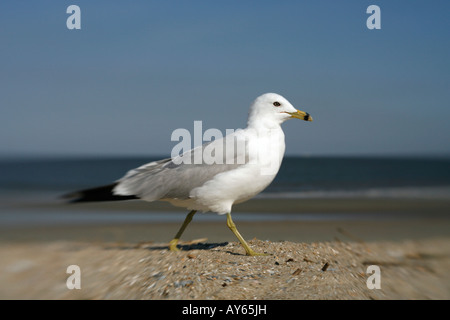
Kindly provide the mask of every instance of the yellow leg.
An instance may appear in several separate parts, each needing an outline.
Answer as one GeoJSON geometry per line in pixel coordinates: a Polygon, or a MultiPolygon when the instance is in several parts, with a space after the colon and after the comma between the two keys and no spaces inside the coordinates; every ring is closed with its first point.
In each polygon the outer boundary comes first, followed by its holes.
{"type": "Polygon", "coordinates": [[[261,253],[257,253],[250,248],[247,243],[240,234],[237,229],[236,226],[233,221],[230,213],[227,213],[227,225],[229,228],[235,235],[238,239],[245,250],[247,255],[251,256],[262,255],[267,255],[269,254],[261,253]]]}
{"type": "Polygon", "coordinates": [[[191,221],[196,212],[196,210],[191,210],[193,211],[189,212],[184,221],[181,227],[175,236],[174,239],[171,240],[169,244],[169,249],[172,251],[179,251],[179,249],[177,247],[178,242],[180,238],[187,226],[191,221]]]}

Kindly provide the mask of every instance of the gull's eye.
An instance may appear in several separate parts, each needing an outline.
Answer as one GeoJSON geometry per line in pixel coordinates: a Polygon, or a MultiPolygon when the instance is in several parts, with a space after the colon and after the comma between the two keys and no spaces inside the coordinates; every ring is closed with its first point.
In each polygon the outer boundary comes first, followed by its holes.
{"type": "Polygon", "coordinates": [[[282,105],[278,102],[276,101],[272,104],[276,107],[280,107],[282,105]]]}

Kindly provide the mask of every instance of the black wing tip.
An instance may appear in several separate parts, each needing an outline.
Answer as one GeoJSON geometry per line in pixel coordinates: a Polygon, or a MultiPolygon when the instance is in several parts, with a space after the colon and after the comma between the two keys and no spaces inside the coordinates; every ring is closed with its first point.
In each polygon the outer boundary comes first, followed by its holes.
{"type": "Polygon", "coordinates": [[[128,196],[114,195],[113,190],[118,183],[108,185],[89,189],[77,191],[62,195],[60,198],[64,200],[68,203],[98,202],[111,201],[118,201],[127,200],[140,199],[133,195],[128,196]]]}
{"type": "Polygon", "coordinates": [[[82,192],[72,192],[70,193],[64,194],[60,196],[59,195],[59,199],[64,201],[68,203],[74,203],[81,202],[81,200],[83,197],[83,196],[82,192]]]}

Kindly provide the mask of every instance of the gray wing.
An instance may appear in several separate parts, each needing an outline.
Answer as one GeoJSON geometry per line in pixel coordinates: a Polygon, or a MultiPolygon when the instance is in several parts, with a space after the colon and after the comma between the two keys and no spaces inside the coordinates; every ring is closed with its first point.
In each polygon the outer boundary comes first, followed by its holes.
{"type": "Polygon", "coordinates": [[[238,168],[248,162],[247,149],[246,145],[239,147],[233,144],[234,148],[227,148],[226,139],[235,139],[235,135],[231,134],[222,139],[215,140],[188,151],[181,155],[172,159],[170,158],[152,162],[130,171],[120,180],[114,190],[114,194],[127,196],[134,195],[142,199],[149,201],[153,201],[161,199],[187,199],[192,189],[202,186],[206,182],[214,178],[217,174],[238,168]],[[216,157],[216,163],[210,164],[205,163],[195,164],[196,155],[200,152],[202,156],[205,152],[216,157]]]}

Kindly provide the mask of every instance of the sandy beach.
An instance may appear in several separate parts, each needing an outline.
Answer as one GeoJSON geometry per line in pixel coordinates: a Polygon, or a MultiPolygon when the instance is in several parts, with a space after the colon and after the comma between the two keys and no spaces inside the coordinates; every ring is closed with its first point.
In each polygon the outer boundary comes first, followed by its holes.
{"type": "Polygon", "coordinates": [[[250,245],[261,252],[271,253],[267,256],[248,257],[236,242],[183,244],[183,250],[175,253],[167,250],[163,243],[124,243],[118,244],[69,242],[59,241],[35,244],[5,244],[0,247],[1,260],[0,299],[236,299],[240,300],[281,299],[450,299],[450,281],[447,273],[450,267],[450,238],[415,241],[361,243],[336,241],[330,242],[308,243],[279,242],[251,240],[250,245]],[[67,266],[77,264],[81,271],[81,289],[69,290],[66,286],[67,266]],[[366,284],[368,277],[367,268],[371,265],[379,265],[381,273],[381,289],[369,289],[366,284]]]}
{"type": "MultiPolygon", "coordinates": [[[[284,203],[283,212],[289,214],[289,201],[251,201],[233,216],[240,231],[256,251],[268,253],[268,256],[248,257],[227,227],[224,220],[211,221],[199,214],[183,234],[180,253],[167,251],[168,242],[183,221],[152,223],[99,223],[3,228],[0,237],[0,299],[211,299],[215,300],[228,299],[250,300],[257,299],[450,299],[450,279],[447,274],[450,267],[450,220],[448,216],[448,202],[389,200],[378,202],[378,208],[373,200],[310,200],[305,202],[305,212],[292,213],[292,219],[252,221],[240,218],[245,212],[260,211],[264,208],[270,212],[284,203]],[[81,289],[68,290],[66,268],[71,265],[79,265],[81,273],[81,289]],[[381,289],[369,289],[366,284],[368,277],[367,268],[371,265],[379,266],[381,274],[381,289]],[[311,216],[313,206],[318,211],[311,216]]],[[[92,204],[82,208],[113,214],[114,210],[110,204],[92,204]]],[[[127,204],[137,212],[146,206],[141,202],[127,204]]],[[[58,205],[50,210],[69,210],[64,205],[58,205]]],[[[157,209],[164,212],[164,204],[157,209]]]]}

